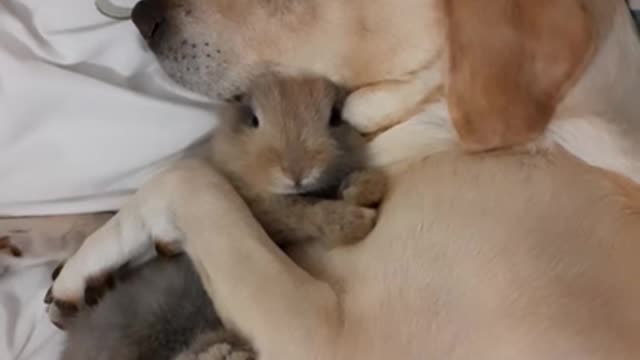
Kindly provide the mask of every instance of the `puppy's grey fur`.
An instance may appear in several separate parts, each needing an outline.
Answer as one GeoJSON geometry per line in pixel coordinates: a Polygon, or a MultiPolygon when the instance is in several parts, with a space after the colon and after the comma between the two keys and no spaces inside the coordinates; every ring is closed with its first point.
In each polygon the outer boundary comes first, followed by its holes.
{"type": "Polygon", "coordinates": [[[61,360],[169,360],[181,356],[185,358],[199,358],[197,352],[216,344],[227,348],[234,347],[240,352],[249,354],[234,335],[222,329],[222,324],[189,259],[185,254],[171,258],[157,258],[139,268],[120,271],[116,276],[116,288],[107,294],[95,308],[82,312],[68,324],[68,341],[61,360]]]}

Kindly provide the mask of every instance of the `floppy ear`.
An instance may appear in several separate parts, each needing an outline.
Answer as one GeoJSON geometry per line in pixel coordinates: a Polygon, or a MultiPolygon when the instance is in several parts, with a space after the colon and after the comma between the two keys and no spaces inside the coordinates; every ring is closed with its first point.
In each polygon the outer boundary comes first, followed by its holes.
{"type": "Polygon", "coordinates": [[[580,75],[592,52],[594,37],[591,18],[579,0],[444,0],[448,34],[449,56],[448,102],[453,123],[464,146],[470,150],[480,151],[521,144],[533,139],[542,133],[551,119],[557,104],[580,75]]]}

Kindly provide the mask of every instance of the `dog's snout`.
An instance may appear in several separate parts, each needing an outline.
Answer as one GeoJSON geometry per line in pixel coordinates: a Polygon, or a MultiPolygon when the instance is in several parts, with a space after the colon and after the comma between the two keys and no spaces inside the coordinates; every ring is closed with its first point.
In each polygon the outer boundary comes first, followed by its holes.
{"type": "Polygon", "coordinates": [[[140,0],[133,9],[131,17],[133,22],[143,37],[147,40],[151,40],[165,22],[167,14],[166,15],[167,10],[166,1],[160,0],[140,0]]]}

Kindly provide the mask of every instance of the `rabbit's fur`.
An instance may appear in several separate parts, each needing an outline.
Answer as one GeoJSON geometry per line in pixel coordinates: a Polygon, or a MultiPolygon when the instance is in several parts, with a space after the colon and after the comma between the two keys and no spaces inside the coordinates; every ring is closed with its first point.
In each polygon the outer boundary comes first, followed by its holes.
{"type": "Polygon", "coordinates": [[[255,216],[274,241],[281,245],[310,241],[318,241],[330,247],[352,243],[361,239],[370,231],[375,222],[376,211],[369,207],[380,200],[385,190],[384,176],[373,170],[362,170],[365,154],[363,137],[340,118],[340,109],[343,96],[341,89],[325,79],[312,77],[289,77],[267,74],[255,79],[248,94],[238,99],[240,106],[232,106],[214,133],[211,145],[211,158],[214,166],[227,176],[248,204],[255,216]]]}

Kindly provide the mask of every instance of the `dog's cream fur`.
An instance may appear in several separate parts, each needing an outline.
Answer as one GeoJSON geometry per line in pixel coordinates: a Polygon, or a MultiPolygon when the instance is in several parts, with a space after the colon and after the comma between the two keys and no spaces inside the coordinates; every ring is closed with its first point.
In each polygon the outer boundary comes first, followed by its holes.
{"type": "MultiPolygon", "coordinates": [[[[86,280],[146,252],[156,238],[181,244],[194,259],[201,276],[226,323],[248,337],[264,360],[335,359],[636,359],[640,353],[640,284],[637,280],[640,273],[640,189],[629,179],[640,180],[636,162],[638,126],[633,89],[640,84],[640,45],[623,1],[585,0],[579,3],[588,11],[595,26],[593,52],[577,80],[560,101],[540,152],[511,150],[482,155],[466,155],[458,151],[442,91],[447,79],[445,14],[436,0],[312,1],[314,11],[293,9],[294,18],[275,18],[298,30],[283,41],[267,32],[264,47],[233,43],[232,50],[249,47],[243,69],[256,69],[257,58],[294,72],[308,63],[310,69],[357,89],[344,112],[363,129],[376,130],[392,120],[411,118],[378,135],[371,144],[377,164],[394,164],[440,151],[426,159],[414,160],[393,176],[393,184],[375,229],[360,245],[323,252],[315,248],[293,254],[291,260],[276,248],[226,181],[206,165],[195,160],[184,162],[148,184],[105,226],[91,236],[65,266],[52,289],[55,299],[80,303],[86,280]],[[337,16],[332,30],[310,21],[311,17],[337,16]],[[346,34],[343,21],[352,20],[347,10],[362,14],[346,34]],[[283,44],[304,44],[289,50],[283,44]],[[616,171],[628,178],[586,164],[616,171]],[[299,25],[295,18],[303,18],[307,25],[299,25]],[[409,96],[419,91],[427,96],[409,96]]],[[[249,12],[251,0],[189,1],[200,17],[180,27],[197,26],[196,38],[211,36],[206,30],[224,26],[238,32],[236,21],[260,21],[259,11],[249,12]]],[[[250,44],[259,40],[258,31],[241,38],[250,44]]],[[[50,307],[52,318],[60,315],[56,306],[50,307]]],[[[232,89],[242,82],[239,69],[232,89]]],[[[165,62],[169,72],[177,70],[165,62]]]]}

